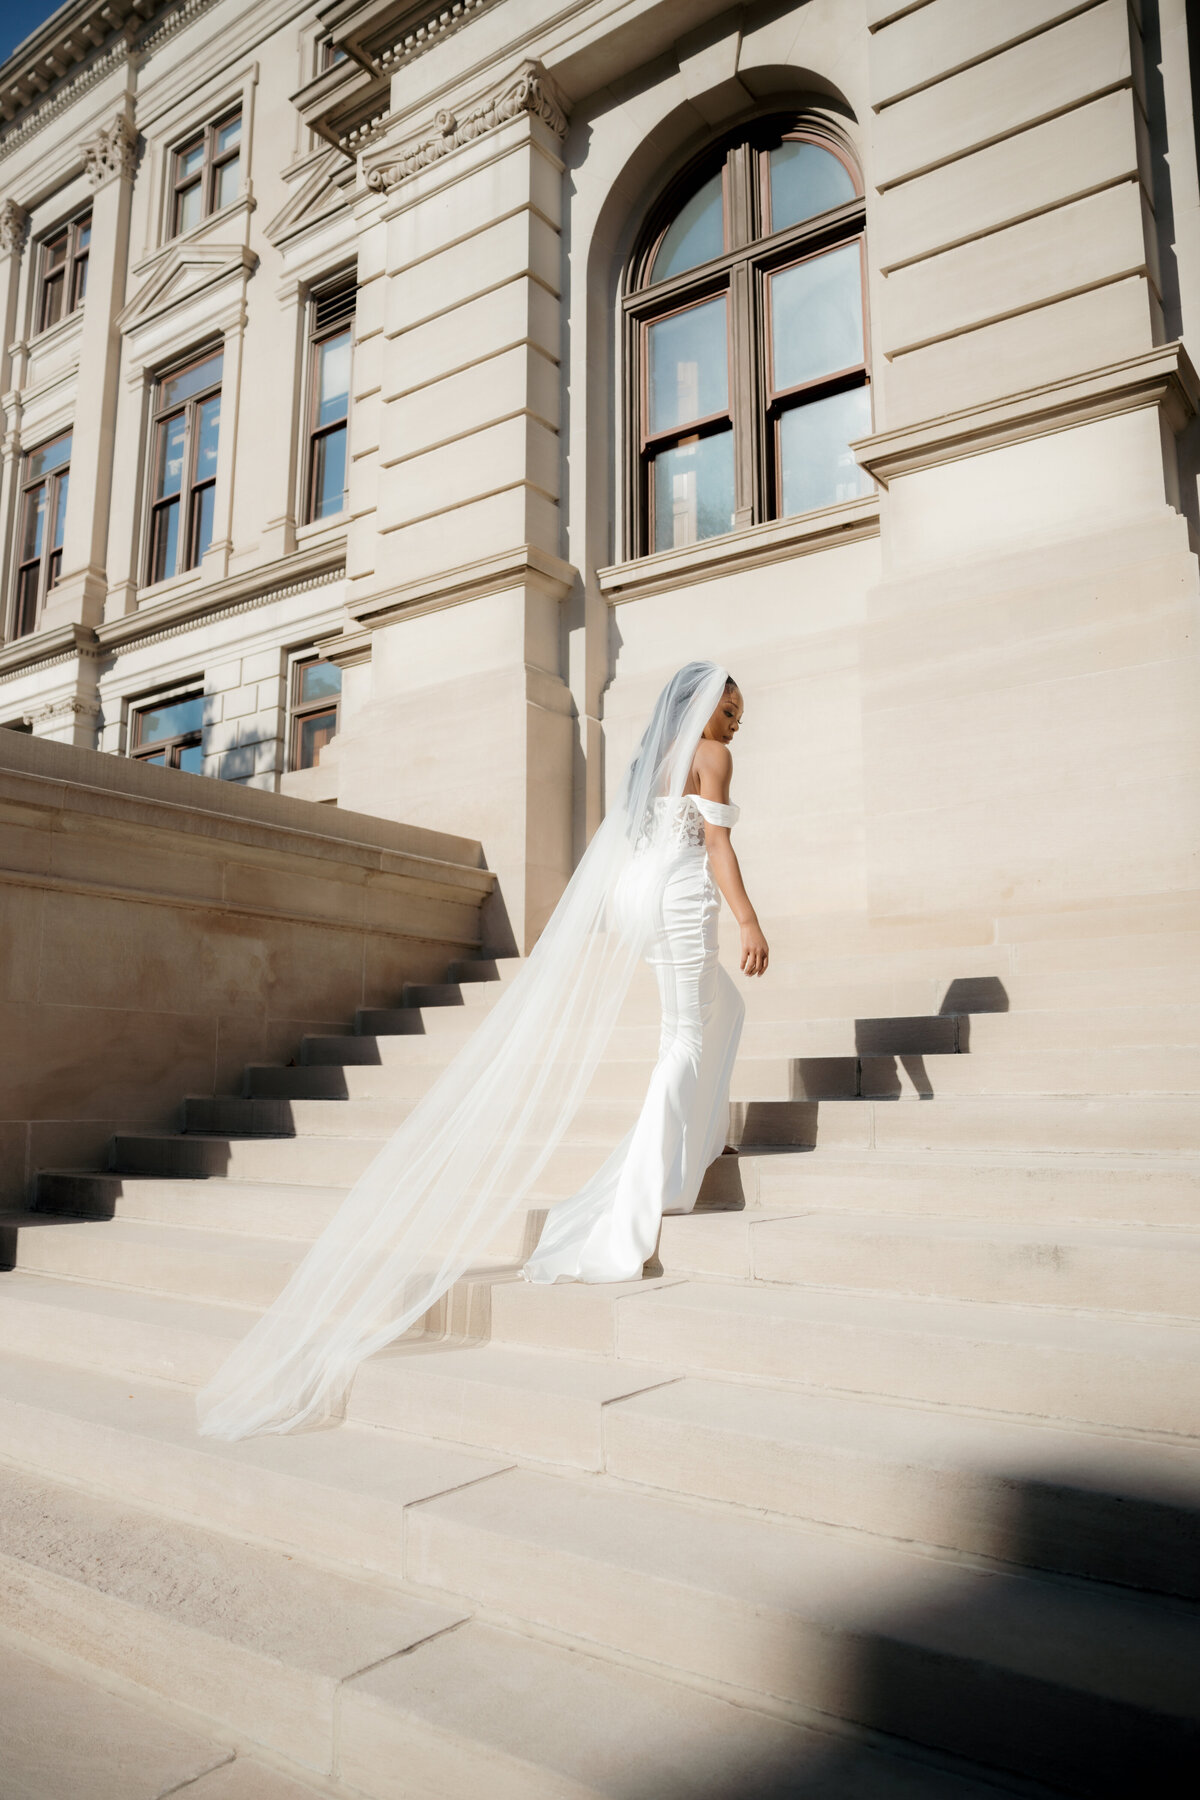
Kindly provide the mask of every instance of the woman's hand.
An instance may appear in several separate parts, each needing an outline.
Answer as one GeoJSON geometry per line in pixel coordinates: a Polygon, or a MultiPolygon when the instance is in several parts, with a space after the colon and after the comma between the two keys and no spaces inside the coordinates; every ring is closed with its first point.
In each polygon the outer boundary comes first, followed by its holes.
{"type": "Polygon", "coordinates": [[[769,953],[767,942],[756,920],[741,925],[741,954],[740,965],[743,973],[750,977],[763,974],[768,967],[769,953]]]}

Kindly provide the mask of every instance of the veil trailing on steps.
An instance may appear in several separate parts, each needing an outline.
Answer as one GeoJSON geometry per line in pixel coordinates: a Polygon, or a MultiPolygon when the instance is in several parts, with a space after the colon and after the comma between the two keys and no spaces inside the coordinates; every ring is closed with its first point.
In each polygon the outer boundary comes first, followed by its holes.
{"type": "Polygon", "coordinates": [[[668,866],[653,832],[654,800],[682,794],[702,730],[722,697],[727,673],[712,663],[694,662],[679,670],[663,690],[623,782],[619,800],[598,829],[527,962],[468,1041],[370,1164],[274,1304],[246,1335],[198,1398],[200,1432],[221,1439],[295,1430],[342,1414],[356,1367],[422,1319],[530,1194],[577,1112],[607,1043],[654,922],[668,866]]]}

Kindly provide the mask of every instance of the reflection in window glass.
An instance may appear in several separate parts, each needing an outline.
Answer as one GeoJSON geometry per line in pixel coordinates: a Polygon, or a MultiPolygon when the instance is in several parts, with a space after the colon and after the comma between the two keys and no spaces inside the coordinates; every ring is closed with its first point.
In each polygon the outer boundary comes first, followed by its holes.
{"type": "Polygon", "coordinates": [[[854,243],[795,265],[770,277],[772,329],[773,385],[777,392],[862,363],[864,354],[861,267],[859,247],[854,243]]]}
{"type": "Polygon", "coordinates": [[[203,774],[204,753],[202,745],[198,744],[180,746],[179,756],[177,765],[182,771],[197,774],[203,774]]]}
{"type": "Polygon", "coordinates": [[[337,665],[323,660],[303,665],[299,675],[297,699],[302,705],[340,695],[342,684],[342,669],[337,665]]]}
{"type": "Polygon", "coordinates": [[[318,766],[322,750],[336,734],[337,715],[335,711],[306,716],[299,722],[297,767],[303,769],[318,766]]]}
{"type": "Polygon", "coordinates": [[[858,387],[784,411],[779,423],[779,445],[783,516],[790,516],[864,496],[871,490],[871,481],[848,447],[852,440],[868,435],[872,426],[869,393],[866,387],[858,387]]]}
{"type": "Polygon", "coordinates": [[[350,373],[351,335],[349,330],[320,344],[318,348],[318,426],[326,425],[344,416],[347,410],[350,373]]]}
{"type": "Polygon", "coordinates": [[[680,547],[732,530],[734,503],[733,437],[731,430],[724,430],[659,453],[653,464],[654,528],[654,551],[680,547]]]}
{"type": "Polygon", "coordinates": [[[72,448],[72,435],[68,433],[31,454],[29,460],[29,474],[31,478],[37,479],[69,462],[72,448]]]}
{"type": "Polygon", "coordinates": [[[719,171],[683,206],[667,230],[655,256],[650,278],[652,282],[664,281],[723,254],[724,248],[723,178],[719,171]]]}
{"type": "Polygon", "coordinates": [[[726,302],[723,296],[652,324],[648,330],[649,388],[649,429],[652,435],[722,411],[728,405],[726,302]]]}
{"type": "Polygon", "coordinates": [[[786,141],[770,151],[769,157],[771,230],[779,231],[855,199],[856,189],[847,168],[833,153],[811,142],[786,141]]]}
{"type": "Polygon", "coordinates": [[[160,404],[166,407],[174,406],[220,381],[222,376],[223,354],[219,352],[213,356],[164,381],[161,390],[160,404]]]}
{"type": "Polygon", "coordinates": [[[234,156],[219,166],[216,172],[215,210],[231,204],[237,197],[240,178],[240,157],[234,156]]]}
{"type": "Polygon", "coordinates": [[[138,715],[138,740],[140,744],[156,743],[164,739],[170,739],[201,730],[203,723],[204,700],[202,695],[194,695],[168,705],[145,710],[138,715]]]}

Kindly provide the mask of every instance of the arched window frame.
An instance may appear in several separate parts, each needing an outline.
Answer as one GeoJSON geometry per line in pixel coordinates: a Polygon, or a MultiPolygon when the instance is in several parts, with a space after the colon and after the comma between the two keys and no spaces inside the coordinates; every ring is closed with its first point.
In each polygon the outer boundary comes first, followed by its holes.
{"type": "Polygon", "coordinates": [[[776,110],[741,127],[704,151],[664,191],[650,213],[628,267],[623,299],[626,441],[625,557],[634,558],[654,552],[653,459],[669,443],[732,426],[734,494],[732,531],[783,518],[780,423],[794,406],[857,386],[870,392],[870,337],[865,240],[865,194],[861,173],[850,147],[823,122],[776,110]],[[858,243],[862,291],[863,361],[797,386],[776,391],[772,385],[770,282],[772,275],[829,250],[858,243]],[[647,332],[652,324],[722,294],[727,295],[728,407],[674,432],[649,432],[647,332]],[[835,208],[775,232],[770,227],[769,149],[782,141],[810,142],[835,156],[847,170],[855,197],[835,208]],[[649,276],[664,236],[681,209],[719,168],[722,176],[724,243],[723,254],[669,279],[653,283],[649,276]]]}

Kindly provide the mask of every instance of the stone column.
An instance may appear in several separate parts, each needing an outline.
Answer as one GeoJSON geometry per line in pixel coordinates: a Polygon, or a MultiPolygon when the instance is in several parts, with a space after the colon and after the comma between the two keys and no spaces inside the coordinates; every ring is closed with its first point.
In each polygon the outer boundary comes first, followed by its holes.
{"type": "MultiPolygon", "coordinates": [[[[11,545],[20,462],[20,395],[13,378],[13,356],[10,348],[16,335],[17,308],[22,255],[28,234],[29,214],[13,198],[0,202],[0,324],[3,334],[0,338],[0,403],[3,419],[0,441],[0,542],[11,545]]],[[[12,597],[8,590],[9,570],[0,575],[0,642],[5,634],[12,597]]]]}
{"type": "Polygon", "coordinates": [[[124,302],[137,133],[126,113],[121,111],[83,150],[94,194],[87,294],[82,327],[73,434],[70,496],[67,510],[62,577],[46,599],[43,629],[78,622],[93,626],[101,620],[107,587],[106,564],[120,345],[116,318],[124,302]]]}
{"type": "Polygon", "coordinates": [[[438,114],[431,130],[414,139],[372,144],[363,161],[376,204],[365,203],[352,445],[358,468],[375,463],[375,488],[352,482],[348,583],[351,629],[373,633],[372,693],[338,735],[339,803],[476,837],[502,881],[488,926],[491,949],[525,951],[535,941],[570,872],[575,721],[565,674],[561,602],[576,578],[560,556],[559,486],[561,141],[567,122],[557,95],[537,65],[525,63],[482,99],[438,114]]]}

